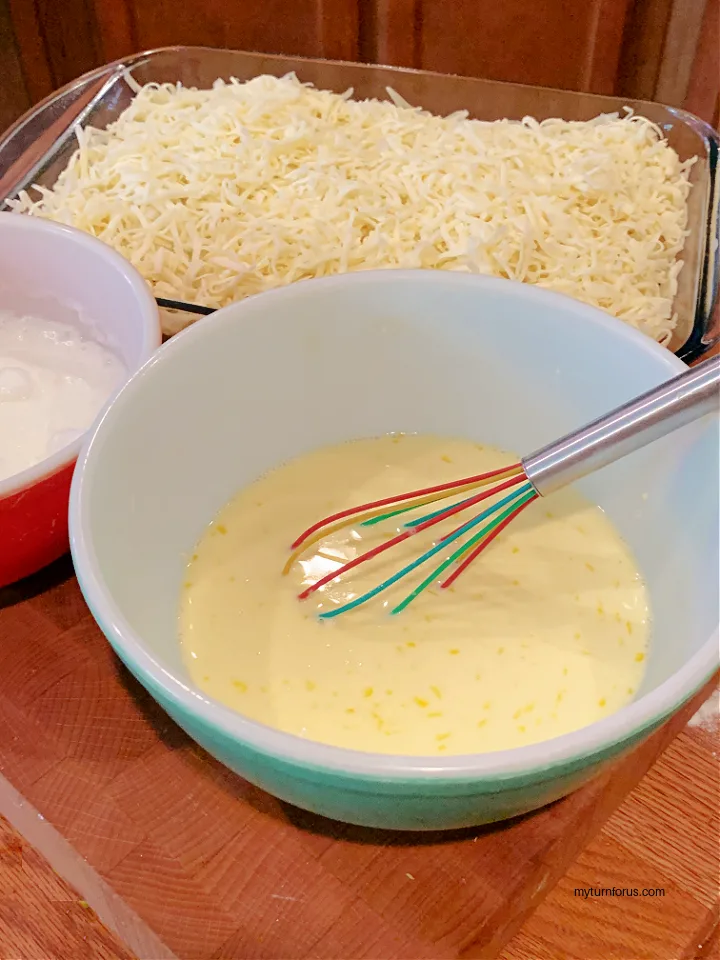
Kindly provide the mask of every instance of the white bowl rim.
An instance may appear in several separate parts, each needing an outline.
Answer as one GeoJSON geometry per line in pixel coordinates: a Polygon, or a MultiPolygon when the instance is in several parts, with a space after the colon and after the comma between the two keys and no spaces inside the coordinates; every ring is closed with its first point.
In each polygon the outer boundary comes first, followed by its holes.
{"type": "MultiPolygon", "coordinates": [[[[447,282],[447,272],[423,270],[382,270],[357,272],[304,281],[248,297],[192,324],[157,351],[128,381],[102,415],[82,449],[72,483],[70,501],[70,542],[77,578],[86,601],[99,626],[114,648],[129,658],[125,663],[160,689],[171,704],[241,744],[302,769],[326,770],[357,779],[374,778],[382,782],[469,781],[521,778],[551,773],[556,766],[572,765],[633,738],[667,718],[705,683],[717,669],[720,629],[716,629],[706,642],[677,672],[652,691],[604,719],[560,737],[508,750],[443,757],[384,754],[358,751],[316,742],[273,728],[235,712],[174,675],[153,656],[119,610],[104,583],[91,541],[85,491],[96,450],[156,365],[170,362],[176,353],[193,349],[195,340],[237,323],[247,311],[251,315],[260,297],[264,306],[294,299],[311,285],[344,286],[406,282],[431,284],[447,282]]],[[[584,321],[605,329],[617,339],[625,339],[644,352],[655,354],[660,366],[665,365],[669,378],[688,368],[684,363],[649,337],[603,311],[556,292],[514,281],[481,275],[453,273],[451,282],[507,290],[512,283],[513,294],[531,303],[539,299],[565,307],[570,299],[584,321]]]]}
{"type": "MultiPolygon", "coordinates": [[[[0,210],[0,225],[1,229],[34,231],[68,238],[85,250],[89,249],[103,259],[130,282],[142,313],[142,338],[140,350],[140,361],[134,370],[128,371],[127,378],[134,374],[161,344],[162,336],[157,305],[145,281],[128,261],[102,241],[76,228],[37,217],[0,210]]],[[[37,483],[71,466],[76,460],[89,434],[86,430],[82,435],[32,466],[0,480],[0,500],[18,494],[37,483]]]]}

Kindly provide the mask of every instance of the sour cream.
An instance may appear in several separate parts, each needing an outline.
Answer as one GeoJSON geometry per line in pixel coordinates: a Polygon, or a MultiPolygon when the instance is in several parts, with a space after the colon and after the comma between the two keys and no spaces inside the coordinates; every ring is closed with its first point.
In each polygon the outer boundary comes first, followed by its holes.
{"type": "Polygon", "coordinates": [[[82,325],[55,321],[48,317],[20,314],[0,309],[0,480],[6,479],[40,462],[76,439],[88,429],[105,403],[126,376],[126,370],[121,360],[107,347],[93,339],[82,325]]]}

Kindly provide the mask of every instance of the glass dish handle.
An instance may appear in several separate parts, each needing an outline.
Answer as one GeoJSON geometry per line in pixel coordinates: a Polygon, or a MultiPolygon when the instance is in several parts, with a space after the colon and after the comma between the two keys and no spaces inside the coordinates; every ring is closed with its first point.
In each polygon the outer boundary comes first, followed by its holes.
{"type": "Polygon", "coordinates": [[[7,209],[7,198],[15,196],[33,182],[38,172],[47,166],[73,136],[76,124],[82,125],[87,117],[108,93],[111,88],[125,73],[124,65],[115,64],[98,69],[48,96],[11,126],[0,138],[0,154],[3,158],[3,164],[0,168],[0,209],[7,209]]]}

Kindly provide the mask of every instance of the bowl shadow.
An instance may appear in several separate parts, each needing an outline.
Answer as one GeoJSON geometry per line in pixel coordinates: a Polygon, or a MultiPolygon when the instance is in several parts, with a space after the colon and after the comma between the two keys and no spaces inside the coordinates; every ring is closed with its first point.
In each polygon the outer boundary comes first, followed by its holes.
{"type": "Polygon", "coordinates": [[[70,554],[68,553],[41,570],[17,582],[0,588],[0,610],[31,600],[43,593],[59,586],[74,577],[74,570],[70,554]]]}
{"type": "Polygon", "coordinates": [[[529,813],[496,823],[445,830],[415,831],[403,831],[369,827],[339,822],[304,810],[283,801],[279,801],[286,819],[295,827],[302,831],[359,845],[394,847],[440,846],[474,840],[482,836],[499,834],[511,829],[518,824],[533,817],[535,813],[529,813]]]}

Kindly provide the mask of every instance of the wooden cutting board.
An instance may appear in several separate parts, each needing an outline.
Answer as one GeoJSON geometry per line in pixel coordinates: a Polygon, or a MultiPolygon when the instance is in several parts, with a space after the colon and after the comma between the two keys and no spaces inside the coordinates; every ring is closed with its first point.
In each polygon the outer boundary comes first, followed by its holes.
{"type": "Polygon", "coordinates": [[[14,804],[28,804],[55,827],[82,859],[103,896],[115,896],[141,931],[184,960],[289,958],[494,958],[692,715],[707,689],[627,759],[586,788],[540,812],[494,827],[431,835],[391,834],[334,823],[287,806],[244,782],[210,758],[174,725],[120,664],[88,614],[67,558],[25,584],[0,592],[0,773],[8,783],[0,786],[0,797],[15,797],[14,804]]]}
{"type": "MultiPolygon", "coordinates": [[[[690,724],[681,732],[511,941],[500,953],[502,960],[584,960],[601,955],[602,960],[720,960],[720,763],[720,717],[716,712],[702,724],[690,724]],[[652,886],[654,896],[637,899],[592,896],[586,899],[577,897],[577,888],[599,885],[627,888],[652,886]]],[[[55,874],[47,860],[0,815],[0,957],[21,960],[134,960],[128,948],[106,927],[84,897],[89,895],[112,930],[118,930],[118,910],[97,895],[98,882],[76,875],[77,890],[55,874]]],[[[136,928],[128,931],[140,957],[155,960],[160,954],[156,944],[138,942],[136,928]]],[[[46,822],[34,820],[41,848],[51,848],[54,831],[46,822]]],[[[62,873],[69,864],[50,849],[55,864],[62,873]]],[[[25,804],[23,825],[27,827],[32,815],[25,804]]]]}

